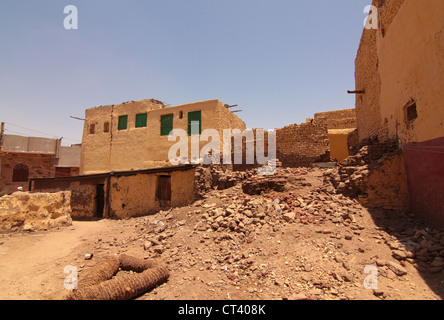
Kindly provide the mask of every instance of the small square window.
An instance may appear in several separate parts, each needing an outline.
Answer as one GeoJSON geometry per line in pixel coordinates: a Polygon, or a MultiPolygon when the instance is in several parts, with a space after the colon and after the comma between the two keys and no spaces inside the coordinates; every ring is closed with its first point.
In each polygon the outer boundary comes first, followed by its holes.
{"type": "Polygon", "coordinates": [[[411,122],[418,118],[417,107],[416,102],[414,102],[410,104],[406,107],[406,118],[407,122],[411,122]]]}
{"type": "Polygon", "coordinates": [[[136,117],[136,128],[146,127],[147,125],[147,113],[142,113],[144,114],[137,114],[136,117]]]}
{"type": "Polygon", "coordinates": [[[126,130],[127,128],[127,124],[128,116],[126,115],[122,116],[119,116],[118,121],[118,130],[126,130]]]}

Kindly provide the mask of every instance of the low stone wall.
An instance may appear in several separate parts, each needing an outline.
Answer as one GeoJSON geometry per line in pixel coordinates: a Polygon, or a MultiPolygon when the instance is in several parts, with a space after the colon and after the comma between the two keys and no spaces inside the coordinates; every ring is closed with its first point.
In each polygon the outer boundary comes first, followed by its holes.
{"type": "Polygon", "coordinates": [[[66,192],[48,193],[40,193],[18,192],[0,197],[0,232],[33,231],[47,230],[53,228],[64,225],[71,225],[72,221],[71,216],[71,192],[65,191],[66,192]]]}
{"type": "Polygon", "coordinates": [[[316,162],[328,162],[330,159],[330,153],[327,126],[324,124],[319,124],[315,122],[306,122],[308,123],[294,124],[276,130],[276,139],[277,157],[281,162],[283,167],[307,167],[316,162]]]}

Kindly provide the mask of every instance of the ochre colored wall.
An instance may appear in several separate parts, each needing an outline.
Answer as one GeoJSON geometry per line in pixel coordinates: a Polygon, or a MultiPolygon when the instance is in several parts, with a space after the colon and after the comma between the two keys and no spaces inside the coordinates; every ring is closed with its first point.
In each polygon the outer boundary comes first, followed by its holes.
{"type": "Polygon", "coordinates": [[[171,176],[171,207],[179,207],[191,204],[194,200],[194,179],[195,169],[184,171],[179,171],[151,174],[140,174],[124,176],[112,176],[110,182],[110,218],[125,218],[145,215],[154,213],[161,209],[161,204],[157,197],[158,175],[165,175],[171,176]]]}
{"type": "Polygon", "coordinates": [[[377,42],[379,61],[379,71],[381,79],[381,93],[380,100],[382,125],[389,138],[399,137],[402,144],[426,141],[444,136],[444,17],[444,0],[405,0],[391,23],[384,37],[378,37],[377,42]],[[413,123],[407,123],[405,107],[412,99],[416,101],[418,117],[413,123]]]}
{"type": "Polygon", "coordinates": [[[383,208],[388,210],[403,211],[407,210],[409,205],[409,195],[407,185],[407,178],[404,161],[404,158],[402,154],[394,154],[386,157],[379,168],[371,173],[365,180],[364,182],[366,186],[367,197],[360,197],[360,201],[366,206],[372,208],[383,208]]]}
{"type": "Polygon", "coordinates": [[[357,127],[356,118],[356,111],[353,107],[352,109],[347,109],[330,111],[317,113],[314,116],[314,120],[318,123],[326,123],[328,130],[335,129],[342,129],[355,128],[357,127]]]}
{"type": "Polygon", "coordinates": [[[356,129],[331,129],[333,130],[328,130],[328,134],[330,147],[330,158],[338,160],[340,162],[347,158],[350,154],[349,149],[349,134],[356,129]]]}
{"type": "Polygon", "coordinates": [[[315,162],[322,161],[329,161],[329,143],[327,127],[325,123],[319,124],[314,121],[299,124],[293,124],[276,130],[276,148],[277,158],[282,162],[282,166],[287,167],[300,167],[309,166],[315,162]]]}
{"type": "MultiPolygon", "coordinates": [[[[97,184],[103,184],[106,191],[106,177],[99,177],[97,178],[87,178],[57,179],[38,180],[34,181],[32,191],[35,192],[48,192],[67,191],[71,191],[71,205],[72,211],[71,215],[74,220],[85,220],[94,218],[96,216],[97,206],[96,202],[97,188],[97,184]]],[[[105,204],[106,202],[106,192],[105,194],[105,204]]]]}
{"type": "MultiPolygon", "coordinates": [[[[201,111],[202,131],[206,129],[214,129],[218,131],[221,139],[223,138],[222,130],[232,128],[245,129],[245,123],[236,115],[225,108],[218,99],[165,108],[158,108],[156,104],[151,110],[151,105],[136,103],[131,103],[90,109],[86,110],[86,118],[82,144],[82,159],[80,171],[83,174],[89,174],[116,171],[136,170],[167,166],[171,165],[168,158],[168,151],[177,141],[168,141],[168,136],[160,136],[160,120],[162,115],[173,114],[173,128],[188,131],[188,112],[201,111]],[[147,127],[135,128],[135,114],[148,112],[147,127]],[[128,129],[118,131],[118,119],[119,115],[128,115],[128,129]],[[110,121],[110,133],[103,133],[103,121],[110,121]],[[94,134],[87,133],[91,122],[98,123],[94,134]]],[[[200,149],[209,142],[200,142],[200,149]]],[[[191,154],[191,140],[189,137],[189,154],[191,154]]]]}
{"type": "MultiPolygon", "coordinates": [[[[355,75],[357,90],[365,90],[365,94],[356,94],[356,106],[357,118],[360,140],[377,135],[380,141],[397,138],[403,144],[426,141],[444,136],[444,88],[444,0],[387,0],[378,9],[380,26],[378,30],[364,30],[357,55],[355,75]],[[406,118],[406,107],[410,101],[416,101],[418,118],[412,122],[408,122],[406,118]]],[[[373,1],[373,4],[378,5],[379,1],[373,1]]]]}

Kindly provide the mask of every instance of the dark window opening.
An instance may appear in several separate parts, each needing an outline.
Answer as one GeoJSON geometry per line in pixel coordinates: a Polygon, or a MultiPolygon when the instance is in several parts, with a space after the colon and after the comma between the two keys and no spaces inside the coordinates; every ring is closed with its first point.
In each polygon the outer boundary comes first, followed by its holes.
{"type": "Polygon", "coordinates": [[[406,107],[406,118],[407,122],[411,122],[418,118],[417,107],[416,102],[414,102],[406,107]]]}
{"type": "Polygon", "coordinates": [[[91,123],[89,127],[89,134],[95,134],[95,123],[91,123]]]}
{"type": "Polygon", "coordinates": [[[108,122],[104,122],[104,131],[105,133],[109,132],[109,122],[107,121],[108,122]]]}
{"type": "Polygon", "coordinates": [[[183,119],[183,111],[180,111],[179,114],[179,119],[183,119]]]}
{"type": "Polygon", "coordinates": [[[147,125],[147,113],[142,113],[144,114],[137,114],[136,117],[136,128],[146,127],[147,125]]]}
{"type": "Polygon", "coordinates": [[[127,124],[128,116],[126,115],[122,116],[119,116],[118,121],[118,130],[126,130],[127,128],[127,124]]]}
{"type": "Polygon", "coordinates": [[[16,165],[13,170],[13,177],[12,181],[15,182],[23,182],[28,181],[29,169],[29,168],[27,165],[20,163],[16,165]]]}

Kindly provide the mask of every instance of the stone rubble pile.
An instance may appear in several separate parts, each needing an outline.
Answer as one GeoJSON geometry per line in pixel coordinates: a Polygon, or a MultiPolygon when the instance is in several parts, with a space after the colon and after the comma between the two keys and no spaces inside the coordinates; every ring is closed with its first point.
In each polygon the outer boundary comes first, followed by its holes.
{"type": "Polygon", "coordinates": [[[389,157],[397,153],[398,147],[396,141],[390,141],[381,143],[376,139],[366,139],[354,148],[353,155],[344,160],[337,168],[326,170],[324,174],[324,182],[333,185],[337,192],[349,197],[356,197],[366,193],[365,179],[385,161],[389,157]]]}

